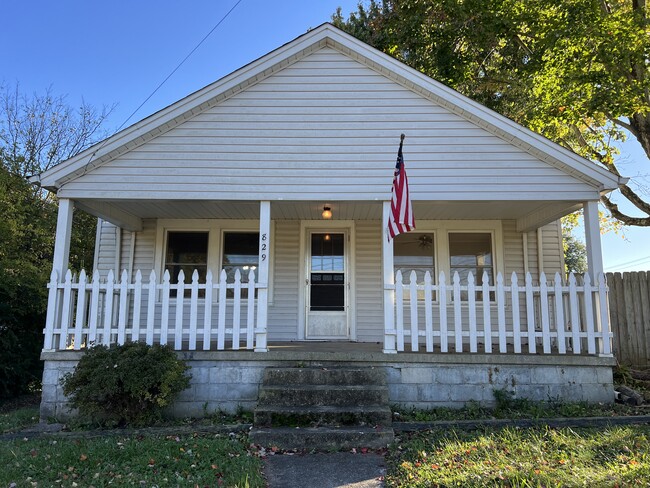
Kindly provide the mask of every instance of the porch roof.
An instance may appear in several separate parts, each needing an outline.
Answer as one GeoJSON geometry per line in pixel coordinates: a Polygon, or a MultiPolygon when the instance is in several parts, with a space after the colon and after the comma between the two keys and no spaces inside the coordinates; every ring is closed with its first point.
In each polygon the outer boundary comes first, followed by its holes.
{"type": "MultiPolygon", "coordinates": [[[[78,207],[128,230],[141,230],[142,219],[226,219],[255,220],[259,218],[259,203],[248,201],[214,201],[134,200],[80,200],[75,203],[78,207]]],[[[516,201],[501,200],[484,202],[468,201],[413,201],[414,212],[418,220],[516,220],[518,231],[526,231],[542,226],[582,207],[578,201],[516,201]]],[[[336,220],[382,220],[382,201],[274,201],[271,205],[271,219],[276,220],[320,220],[325,203],[331,208],[336,220]]]]}

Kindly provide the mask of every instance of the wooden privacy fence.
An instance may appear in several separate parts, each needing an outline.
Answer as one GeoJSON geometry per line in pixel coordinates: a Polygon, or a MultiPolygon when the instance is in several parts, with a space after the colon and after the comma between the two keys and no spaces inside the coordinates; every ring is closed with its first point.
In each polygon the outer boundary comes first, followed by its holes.
{"type": "Polygon", "coordinates": [[[571,274],[566,284],[557,273],[553,282],[548,283],[543,272],[538,285],[533,284],[531,275],[527,272],[524,283],[520,284],[516,273],[512,273],[509,284],[499,272],[495,285],[491,285],[488,276],[485,272],[479,285],[471,272],[464,284],[456,272],[451,283],[447,285],[445,274],[440,272],[437,283],[433,284],[431,274],[426,272],[423,284],[418,284],[415,270],[410,272],[408,283],[404,283],[402,273],[397,271],[394,285],[386,285],[385,289],[395,291],[394,329],[386,328],[386,335],[396,335],[396,352],[405,351],[405,343],[410,344],[410,351],[419,351],[422,344],[427,352],[451,352],[463,352],[468,348],[470,353],[483,352],[546,354],[568,354],[611,355],[611,337],[608,318],[607,289],[604,274],[593,285],[587,273],[581,281],[571,274]]]}
{"type": "Polygon", "coordinates": [[[607,273],[607,280],[609,288],[609,298],[612,329],[614,333],[614,353],[621,364],[637,367],[650,367],[650,272],[626,272],[624,273],[607,273]]]}
{"type": "Polygon", "coordinates": [[[265,345],[266,328],[256,328],[255,314],[256,300],[250,299],[262,285],[255,282],[255,273],[251,270],[248,275],[248,283],[242,283],[240,270],[236,270],[233,283],[227,283],[226,271],[222,270],[218,280],[213,281],[212,273],[208,270],[205,282],[199,283],[198,271],[194,271],[191,283],[186,283],[183,271],[178,274],[178,283],[170,283],[169,271],[165,271],[162,282],[158,283],[156,273],[151,271],[148,282],[143,282],[141,272],[137,271],[134,282],[130,282],[127,271],[123,271],[119,282],[115,281],[112,270],[104,281],[96,270],[89,282],[84,270],[76,278],[68,269],[64,280],[59,280],[56,271],[52,272],[49,284],[49,296],[45,329],[44,350],[80,349],[95,344],[122,344],[126,341],[144,341],[148,344],[173,344],[174,350],[196,350],[199,344],[203,350],[224,350],[228,344],[231,349],[254,349],[262,334],[265,345]]]}

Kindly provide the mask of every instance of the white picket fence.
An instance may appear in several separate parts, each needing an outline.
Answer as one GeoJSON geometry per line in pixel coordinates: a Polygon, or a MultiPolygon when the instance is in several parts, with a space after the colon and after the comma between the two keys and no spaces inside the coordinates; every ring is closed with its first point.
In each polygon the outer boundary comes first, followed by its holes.
{"type": "Polygon", "coordinates": [[[185,275],[180,271],[177,283],[171,284],[169,272],[165,271],[162,282],[158,283],[155,271],[150,273],[148,282],[143,282],[141,272],[137,271],[134,282],[130,282],[127,271],[123,271],[119,282],[115,281],[114,272],[110,271],[105,279],[101,279],[99,272],[95,271],[90,282],[84,270],[76,278],[69,269],[63,280],[59,280],[56,271],[52,272],[48,286],[49,294],[45,329],[44,350],[78,350],[94,344],[122,344],[128,341],[144,341],[148,344],[172,345],[175,350],[196,350],[199,344],[203,350],[246,349],[254,349],[259,338],[266,342],[266,327],[256,329],[255,313],[260,311],[255,299],[246,299],[243,293],[246,289],[246,297],[255,297],[256,290],[263,286],[255,282],[255,273],[251,270],[248,275],[248,283],[243,283],[238,269],[233,283],[227,283],[226,271],[222,270],[218,280],[214,281],[211,271],[207,272],[205,283],[199,283],[198,271],[194,271],[191,282],[185,283],[185,275]],[[232,298],[228,297],[228,290],[232,290],[232,298]]]}
{"type": "Polygon", "coordinates": [[[489,353],[496,352],[521,354],[523,345],[529,354],[582,354],[610,356],[612,336],[610,331],[605,277],[601,274],[593,286],[589,274],[579,279],[571,273],[566,284],[557,273],[552,283],[548,283],[545,274],[541,273],[539,285],[534,285],[530,273],[526,274],[524,285],[520,287],[516,273],[512,273],[510,283],[506,283],[500,272],[497,276],[496,284],[491,286],[486,272],[478,285],[470,272],[466,283],[461,283],[458,273],[454,274],[452,283],[447,284],[445,274],[441,272],[437,283],[433,285],[431,274],[426,272],[423,284],[417,284],[416,271],[411,271],[408,283],[404,283],[402,273],[397,271],[394,285],[386,285],[385,290],[394,290],[395,302],[394,329],[387,328],[384,334],[396,336],[396,352],[405,351],[405,341],[413,352],[419,351],[422,344],[427,352],[450,352],[452,343],[454,352],[478,352],[489,353]]]}

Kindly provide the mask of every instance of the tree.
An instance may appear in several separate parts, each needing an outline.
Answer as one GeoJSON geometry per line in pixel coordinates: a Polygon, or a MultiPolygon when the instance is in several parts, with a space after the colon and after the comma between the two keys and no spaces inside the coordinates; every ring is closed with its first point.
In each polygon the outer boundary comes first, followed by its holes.
{"type": "Polygon", "coordinates": [[[565,271],[568,273],[585,273],[588,269],[586,250],[585,244],[574,236],[570,234],[565,234],[563,237],[563,241],[565,264],[565,271]]]}
{"type": "Polygon", "coordinates": [[[75,155],[101,139],[106,135],[100,128],[113,109],[105,107],[100,111],[82,101],[78,110],[67,104],[65,96],[53,94],[52,89],[48,88],[43,95],[36,94],[29,96],[22,94],[17,83],[13,90],[6,86],[0,86],[0,144],[4,152],[3,163],[11,173],[26,177],[38,174],[75,155]]]}
{"type": "Polygon", "coordinates": [[[53,202],[41,199],[34,194],[32,187],[21,178],[0,166],[0,259],[0,353],[0,398],[7,397],[25,390],[29,385],[40,378],[41,368],[39,353],[42,342],[41,331],[43,327],[47,295],[46,283],[50,269],[56,217],[56,207],[53,202]]]}
{"type": "MultiPolygon", "coordinates": [[[[0,338],[0,398],[25,391],[31,382],[40,380],[42,366],[39,359],[47,300],[47,283],[51,269],[57,214],[57,202],[54,196],[45,194],[27,182],[24,177],[42,171],[88,147],[100,137],[100,127],[108,114],[106,110],[100,113],[83,103],[78,113],[65,104],[65,97],[57,97],[49,90],[42,96],[27,97],[14,90],[0,87],[0,216],[0,338]]],[[[96,219],[85,212],[75,211],[73,221],[70,257],[70,267],[77,270],[92,263],[95,233],[96,219]]]]}
{"type": "MultiPolygon", "coordinates": [[[[333,17],[334,24],[366,42],[506,116],[620,175],[616,160],[619,150],[616,145],[630,136],[639,143],[647,157],[644,163],[650,167],[650,26],[645,0],[442,0],[372,0],[366,7],[360,3],[357,12],[344,19],[339,9],[333,17]]],[[[650,226],[650,197],[641,180],[622,187],[620,192],[639,212],[640,216],[622,212],[612,198],[604,196],[601,200],[612,216],[627,225],[650,226]]]]}

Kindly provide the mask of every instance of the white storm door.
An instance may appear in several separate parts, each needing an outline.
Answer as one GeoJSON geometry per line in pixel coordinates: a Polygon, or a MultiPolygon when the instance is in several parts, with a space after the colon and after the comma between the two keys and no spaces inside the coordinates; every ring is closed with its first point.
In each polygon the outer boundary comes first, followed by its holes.
{"type": "Polygon", "coordinates": [[[306,339],[349,339],[348,312],[348,276],[346,247],[347,241],[347,232],[335,232],[313,231],[309,232],[307,264],[306,293],[306,339]]]}

